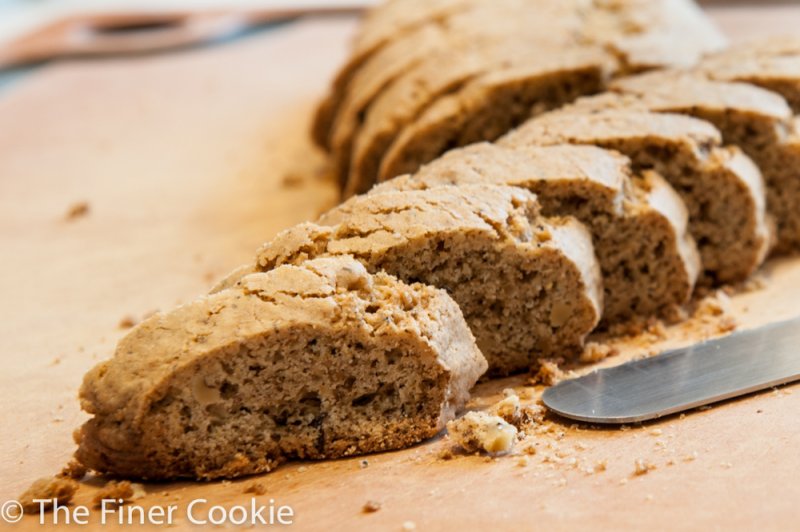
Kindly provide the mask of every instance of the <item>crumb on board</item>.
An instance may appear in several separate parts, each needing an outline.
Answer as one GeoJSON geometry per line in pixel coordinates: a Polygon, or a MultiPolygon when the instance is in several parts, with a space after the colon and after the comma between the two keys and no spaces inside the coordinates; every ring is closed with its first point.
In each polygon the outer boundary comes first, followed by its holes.
{"type": "Polygon", "coordinates": [[[111,480],[97,492],[93,498],[94,505],[98,507],[101,506],[104,500],[112,501],[118,504],[124,504],[132,500],[135,494],[134,489],[130,481],[124,480],[117,481],[111,480]]]}
{"type": "Polygon", "coordinates": [[[362,511],[365,513],[372,513],[376,512],[380,510],[382,506],[381,502],[374,500],[369,500],[362,506],[362,511]]]}
{"type": "Polygon", "coordinates": [[[439,451],[438,455],[437,455],[439,459],[447,461],[453,459],[455,455],[454,456],[453,450],[449,447],[445,447],[439,451]]]}
{"type": "Polygon", "coordinates": [[[414,521],[406,521],[402,524],[402,528],[405,532],[406,531],[416,530],[416,525],[414,521]]]}
{"type": "Polygon", "coordinates": [[[28,513],[38,513],[42,510],[46,511],[52,508],[54,500],[61,504],[65,504],[69,503],[80,485],[74,480],[69,478],[53,477],[45,477],[37,480],[21,495],[19,496],[18,500],[23,510],[28,513]],[[34,500],[44,499],[48,501],[43,503],[34,502],[34,500]]]}
{"type": "Polygon", "coordinates": [[[254,494],[260,496],[266,494],[267,491],[265,485],[261,482],[253,482],[244,488],[244,493],[249,494],[254,494]]]}
{"type": "Polygon", "coordinates": [[[447,423],[447,429],[452,440],[468,453],[483,451],[492,454],[501,454],[509,452],[513,447],[518,432],[516,428],[501,418],[484,412],[478,412],[472,411],[457,419],[447,423]]]}
{"type": "Polygon", "coordinates": [[[514,424],[518,422],[520,414],[520,399],[514,392],[490,407],[489,412],[493,415],[497,416],[505,420],[507,423],[514,424]]]}
{"type": "Polygon", "coordinates": [[[619,352],[617,348],[602,343],[594,342],[588,342],[585,347],[578,360],[583,363],[595,363],[615,355],[619,352]]]}
{"type": "Polygon", "coordinates": [[[136,319],[128,315],[120,319],[118,326],[121,329],[129,329],[135,326],[137,323],[136,319]]]}
{"type": "Polygon", "coordinates": [[[65,465],[57,476],[57,477],[62,478],[66,478],[70,479],[79,480],[85,477],[87,473],[88,469],[81,463],[74,459],[73,459],[65,465]]]}
{"type": "Polygon", "coordinates": [[[634,466],[634,475],[639,476],[644,475],[651,471],[656,469],[656,466],[650,462],[646,460],[641,458],[636,458],[634,466]]]}
{"type": "Polygon", "coordinates": [[[88,202],[82,201],[71,204],[66,213],[65,218],[67,221],[71,221],[79,219],[88,215],[90,211],[90,206],[88,202]]]}
{"type": "Polygon", "coordinates": [[[285,188],[294,188],[298,187],[304,183],[304,177],[300,174],[293,172],[288,172],[282,176],[281,185],[285,188]]]}
{"type": "Polygon", "coordinates": [[[362,469],[366,469],[369,465],[369,464],[368,460],[364,459],[361,459],[359,463],[359,467],[362,469]]]}
{"type": "Polygon", "coordinates": [[[558,365],[559,361],[548,359],[543,359],[538,362],[538,367],[533,368],[531,380],[531,384],[536,385],[553,386],[563,379],[565,375],[558,365]]]}

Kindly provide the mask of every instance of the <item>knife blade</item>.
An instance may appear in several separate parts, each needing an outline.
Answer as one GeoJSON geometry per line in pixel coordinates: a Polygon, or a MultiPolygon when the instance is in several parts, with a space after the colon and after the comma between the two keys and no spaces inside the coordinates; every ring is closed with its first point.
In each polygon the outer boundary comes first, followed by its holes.
{"type": "Polygon", "coordinates": [[[618,424],[650,420],[791,382],[800,379],[800,318],[739,332],[724,337],[669,351],[653,357],[630,362],[614,367],[601,369],[581,377],[563,381],[545,391],[542,398],[545,405],[559,415],[576,420],[601,424],[618,424]]]}

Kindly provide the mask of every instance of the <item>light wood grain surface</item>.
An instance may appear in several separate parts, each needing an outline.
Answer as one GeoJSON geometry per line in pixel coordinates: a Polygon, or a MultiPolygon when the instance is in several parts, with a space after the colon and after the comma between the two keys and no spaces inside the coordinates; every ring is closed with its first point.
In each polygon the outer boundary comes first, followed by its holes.
{"type": "MultiPolygon", "coordinates": [[[[352,19],[309,20],[226,45],[164,56],[58,64],[43,69],[0,94],[0,336],[2,416],[0,420],[0,503],[17,495],[34,479],[57,472],[74,450],[70,433],[85,419],[75,397],[84,371],[108,355],[123,332],[118,322],[197,297],[224,273],[248,259],[259,244],[283,228],[314,217],[336,200],[334,185],[326,178],[324,158],[310,147],[306,134],[312,106],[344,56],[352,19]],[[66,212],[80,201],[89,205],[88,215],[67,221],[66,212]]],[[[436,457],[444,442],[437,440],[405,451],[371,456],[365,469],[358,459],[309,464],[291,464],[258,479],[268,491],[256,500],[291,505],[296,513],[294,528],[336,530],[372,529],[398,530],[409,520],[420,530],[517,528],[523,530],[591,529],[737,529],[788,530],[797,526],[800,491],[800,387],[787,387],[631,430],[578,428],[554,419],[552,433],[538,436],[539,452],[521,467],[515,457],[490,461],[472,456],[443,461],[436,457]],[[640,477],[633,474],[637,457],[651,462],[658,468],[640,477]],[[361,512],[366,500],[380,500],[382,508],[371,515],[361,512]],[[582,470],[607,461],[607,471],[590,474],[582,470]]],[[[800,314],[800,259],[770,262],[764,288],[734,296],[728,316],[745,328],[800,314]]],[[[768,8],[713,8],[714,17],[736,38],[800,27],[800,6],[768,8]]],[[[149,485],[140,505],[185,504],[198,496],[223,505],[248,503],[253,496],[242,492],[254,479],[229,483],[149,485]]],[[[621,359],[714,334],[719,320],[698,317],[688,325],[672,327],[665,338],[639,339],[621,345],[621,359]]],[[[504,386],[523,384],[520,378],[481,386],[475,406],[487,405],[504,386]]],[[[100,482],[90,481],[81,487],[75,502],[87,505],[100,482]]],[[[14,529],[39,529],[35,518],[27,517],[14,529]]]]}

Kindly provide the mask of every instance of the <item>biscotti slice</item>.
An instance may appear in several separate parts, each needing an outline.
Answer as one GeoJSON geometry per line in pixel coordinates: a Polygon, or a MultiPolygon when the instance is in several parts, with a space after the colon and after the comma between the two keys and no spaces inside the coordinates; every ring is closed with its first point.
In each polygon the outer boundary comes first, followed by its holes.
{"type": "Polygon", "coordinates": [[[721,148],[721,135],[710,123],[686,116],[634,110],[600,110],[593,112],[566,108],[531,120],[499,141],[502,145],[514,147],[571,143],[576,144],[591,144],[619,151],[631,158],[635,171],[653,169],[666,178],[681,196],[689,209],[690,221],[689,229],[698,244],[706,283],[740,281],[752,274],[764,261],[772,240],[772,232],[765,215],[765,191],[760,173],[752,161],[737,148],[721,148]]]}
{"type": "Polygon", "coordinates": [[[655,111],[687,114],[709,121],[719,129],[725,143],[740,146],[747,155],[751,157],[760,169],[767,187],[767,210],[775,220],[777,228],[776,251],[789,251],[800,248],[800,155],[799,146],[790,140],[793,127],[791,109],[780,95],[749,84],[708,80],[696,73],[666,71],[618,80],[611,86],[616,92],[634,96],[637,100],[625,99],[624,105],[632,107],[638,104],[655,111]]]}
{"type": "Polygon", "coordinates": [[[525,370],[540,356],[567,356],[578,351],[585,337],[598,323],[602,306],[602,283],[590,236],[585,227],[573,218],[544,218],[538,215],[539,206],[533,194],[518,188],[482,185],[442,187],[435,190],[394,192],[358,197],[326,213],[319,223],[326,225],[302,224],[282,233],[260,251],[256,269],[267,270],[284,263],[298,263],[313,257],[344,254],[353,255],[363,262],[369,271],[383,270],[404,280],[424,282],[447,290],[459,305],[489,364],[491,375],[503,375],[525,370]]]}
{"type": "Polygon", "coordinates": [[[588,48],[578,48],[542,58],[531,65],[498,70],[475,79],[457,93],[440,98],[398,134],[383,157],[370,155],[363,148],[365,140],[360,134],[356,142],[347,193],[358,193],[368,189],[378,174],[381,181],[406,173],[413,173],[423,164],[431,161],[449,149],[484,140],[493,140],[529,117],[533,110],[540,112],[560,106],[582,95],[600,91],[605,84],[611,66],[604,51],[588,48]]]}
{"type": "Polygon", "coordinates": [[[571,215],[583,222],[591,231],[596,252],[603,276],[604,294],[603,322],[612,323],[636,316],[651,315],[685,302],[691,296],[700,266],[696,245],[687,230],[688,214],[683,203],[674,190],[659,176],[651,171],[632,179],[629,160],[625,157],[593,146],[566,146],[510,148],[484,143],[453,150],[419,170],[416,174],[401,176],[374,187],[369,194],[378,194],[393,190],[423,190],[448,185],[461,185],[478,183],[516,186],[530,190],[536,194],[545,216],[571,215]]]}
{"type": "Polygon", "coordinates": [[[788,101],[795,114],[800,114],[800,39],[796,36],[783,36],[762,39],[740,44],[703,59],[698,65],[697,70],[714,79],[721,80],[747,82],[780,94],[788,101]]]}
{"type": "Polygon", "coordinates": [[[76,456],[82,464],[101,473],[152,479],[233,477],[269,471],[285,460],[331,458],[407,447],[439,432],[468,398],[468,391],[487,367],[457,305],[444,291],[420,284],[408,285],[384,273],[368,274],[361,263],[349,257],[319,259],[244,276],[234,286],[146,320],[121,340],[113,358],[98,365],[86,375],[81,391],[82,408],[94,416],[81,428],[76,456]]]}

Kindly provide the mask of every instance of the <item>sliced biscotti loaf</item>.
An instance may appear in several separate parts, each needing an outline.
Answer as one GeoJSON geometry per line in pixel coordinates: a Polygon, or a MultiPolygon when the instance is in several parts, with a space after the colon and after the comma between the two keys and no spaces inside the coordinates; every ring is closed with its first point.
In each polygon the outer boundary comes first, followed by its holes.
{"type": "Polygon", "coordinates": [[[710,123],[686,116],[634,110],[599,110],[590,113],[584,109],[565,108],[531,120],[499,141],[503,145],[513,147],[560,144],[591,144],[616,150],[630,157],[636,171],[653,169],[665,177],[681,196],[689,209],[690,221],[689,228],[699,247],[705,282],[732,282],[744,279],[756,270],[764,260],[772,240],[772,231],[765,214],[765,193],[760,173],[752,161],[737,148],[721,148],[721,135],[710,123]]]}
{"type": "MultiPolygon", "coordinates": [[[[621,97],[621,104],[627,107],[642,106],[655,111],[687,114],[709,121],[719,129],[725,143],[740,146],[755,162],[762,172],[767,188],[767,210],[775,220],[777,228],[776,251],[790,251],[800,248],[800,153],[798,144],[792,141],[793,117],[791,109],[780,95],[749,84],[709,80],[694,72],[666,71],[617,80],[612,85],[612,89],[631,98],[621,97]]],[[[591,98],[588,102],[602,98],[591,98]]]]}
{"type": "Polygon", "coordinates": [[[413,170],[444,152],[450,146],[459,146],[482,140],[494,139],[530,116],[532,108],[547,110],[571,101],[583,94],[593,93],[602,89],[613,68],[612,58],[605,52],[593,47],[575,47],[567,51],[555,51],[546,57],[541,49],[529,54],[516,54],[517,60],[503,60],[500,56],[492,68],[487,68],[485,73],[466,84],[464,89],[438,99],[434,96],[423,105],[414,107],[399,105],[408,89],[403,87],[397,92],[387,92],[370,111],[364,126],[359,132],[354,143],[345,196],[368,190],[379,174],[383,180],[413,170]]]}
{"type": "Polygon", "coordinates": [[[368,274],[362,264],[348,256],[316,260],[241,277],[237,284],[166,313],[153,316],[131,331],[120,343],[113,358],[97,366],[86,375],[81,391],[82,407],[93,416],[80,430],[77,460],[99,473],[155,479],[232,477],[268,471],[287,459],[330,458],[406,447],[438,433],[468,397],[468,391],[487,367],[457,306],[444,291],[420,284],[408,285],[384,273],[368,274]]]}
{"type": "Polygon", "coordinates": [[[757,40],[737,45],[703,59],[698,65],[697,70],[714,79],[721,80],[747,82],[781,94],[789,103],[795,114],[800,114],[800,36],[782,36],[757,40]]]}
{"type": "Polygon", "coordinates": [[[446,185],[487,184],[510,185],[530,190],[536,194],[545,216],[573,215],[591,230],[594,245],[603,276],[604,294],[603,323],[613,323],[636,316],[650,315],[686,302],[691,295],[699,272],[700,264],[696,246],[687,230],[688,214],[683,203],[674,190],[659,176],[652,171],[633,178],[630,171],[630,161],[624,156],[591,146],[569,146],[510,148],[485,143],[453,150],[419,170],[416,174],[401,176],[374,187],[369,194],[378,194],[393,190],[424,190],[446,185]]]}
{"type": "Polygon", "coordinates": [[[575,218],[541,218],[534,194],[518,188],[483,185],[473,185],[422,191],[404,191],[358,197],[326,213],[319,223],[326,225],[302,224],[280,234],[259,253],[256,270],[268,270],[284,263],[298,263],[313,257],[344,254],[354,255],[372,271],[383,270],[404,280],[422,282],[446,289],[459,305],[488,361],[491,375],[502,375],[525,370],[540,356],[565,356],[578,350],[584,338],[598,323],[602,307],[602,283],[589,232],[575,218]]]}

